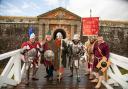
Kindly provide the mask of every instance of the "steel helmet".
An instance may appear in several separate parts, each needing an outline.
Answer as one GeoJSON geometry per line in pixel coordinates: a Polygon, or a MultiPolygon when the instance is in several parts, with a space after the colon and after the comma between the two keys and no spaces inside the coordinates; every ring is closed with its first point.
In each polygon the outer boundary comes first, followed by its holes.
{"type": "Polygon", "coordinates": [[[58,32],[56,36],[58,38],[63,38],[63,37],[61,33],[62,32],[58,32]]]}
{"type": "Polygon", "coordinates": [[[80,40],[80,38],[79,34],[75,34],[73,38],[73,40],[80,40]]]}

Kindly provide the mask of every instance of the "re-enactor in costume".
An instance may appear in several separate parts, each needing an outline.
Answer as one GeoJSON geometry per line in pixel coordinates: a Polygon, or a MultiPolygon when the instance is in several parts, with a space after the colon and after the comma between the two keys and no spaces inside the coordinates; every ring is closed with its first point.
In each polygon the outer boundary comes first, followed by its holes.
{"type": "Polygon", "coordinates": [[[54,51],[55,55],[54,60],[54,68],[56,71],[58,76],[57,77],[58,80],[60,81],[62,78],[64,71],[65,66],[66,68],[66,51],[65,47],[66,49],[66,44],[64,40],[63,36],[61,32],[59,32],[56,34],[56,38],[54,42],[54,43],[53,47],[54,45],[54,51]]]}
{"type": "Polygon", "coordinates": [[[40,43],[36,41],[35,40],[36,37],[34,33],[33,32],[32,28],[30,28],[29,31],[29,37],[30,35],[29,41],[23,43],[21,47],[22,48],[22,52],[20,53],[22,53],[24,57],[23,56],[23,60],[25,63],[26,73],[26,77],[27,81],[26,79],[26,84],[29,84],[29,80],[30,74],[29,76],[30,72],[30,67],[34,68],[33,69],[32,78],[34,80],[38,80],[38,78],[36,78],[36,73],[38,69],[39,64],[38,66],[39,62],[39,52],[42,52],[43,50],[41,47],[40,43]]]}
{"type": "Polygon", "coordinates": [[[71,50],[71,56],[72,54],[69,65],[70,67],[71,73],[70,77],[74,76],[73,75],[73,71],[75,68],[77,77],[77,82],[80,82],[80,70],[79,72],[80,68],[80,59],[83,54],[84,54],[82,42],[81,44],[80,40],[80,36],[77,34],[75,34],[72,41],[71,48],[72,52],[71,50]]]}
{"type": "Polygon", "coordinates": [[[45,37],[45,38],[42,43],[43,51],[42,58],[41,58],[43,63],[46,68],[46,71],[47,75],[43,78],[48,78],[50,80],[54,79],[53,78],[53,74],[54,68],[53,63],[54,57],[53,48],[53,44],[52,40],[51,33],[49,30],[48,32],[45,37]]]}
{"type": "Polygon", "coordinates": [[[88,53],[87,58],[88,63],[89,75],[89,79],[92,79],[93,77],[92,72],[94,59],[94,51],[93,53],[94,46],[96,42],[96,37],[95,36],[92,36],[88,37],[89,42],[87,46],[87,55],[88,53]]]}
{"type": "MultiPolygon", "coordinates": [[[[101,71],[102,67],[98,68],[97,69],[97,64],[102,60],[103,60],[104,57],[106,61],[107,60],[108,62],[109,54],[109,48],[108,44],[104,41],[102,36],[100,34],[97,39],[99,41],[95,43],[93,53],[94,51],[94,60],[93,67],[93,71],[95,71],[96,77],[95,79],[90,82],[97,82],[97,86],[96,84],[95,88],[100,88],[102,80],[103,80],[103,71],[101,71]]],[[[103,63],[103,65],[101,63],[101,66],[108,66],[106,65],[108,64],[103,63]]]]}

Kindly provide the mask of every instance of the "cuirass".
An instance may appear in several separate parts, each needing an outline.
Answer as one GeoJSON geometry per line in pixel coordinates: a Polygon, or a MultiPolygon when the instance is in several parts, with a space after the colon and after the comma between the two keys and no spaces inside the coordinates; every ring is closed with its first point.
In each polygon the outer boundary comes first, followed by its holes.
{"type": "Polygon", "coordinates": [[[72,48],[72,52],[74,55],[78,55],[78,54],[80,50],[79,46],[77,45],[73,45],[72,48]]]}

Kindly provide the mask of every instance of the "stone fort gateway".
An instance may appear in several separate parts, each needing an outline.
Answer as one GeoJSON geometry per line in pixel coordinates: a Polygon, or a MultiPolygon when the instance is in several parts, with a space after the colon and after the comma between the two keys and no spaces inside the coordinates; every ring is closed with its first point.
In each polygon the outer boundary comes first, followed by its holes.
{"type": "MultiPolygon", "coordinates": [[[[28,40],[28,29],[31,25],[34,29],[34,31],[39,39],[40,39],[44,38],[45,34],[50,30],[53,37],[55,37],[55,33],[58,31],[61,31],[67,38],[72,39],[73,35],[76,34],[76,33],[81,35],[81,39],[83,43],[88,40],[86,36],[82,36],[82,29],[81,31],[82,26],[81,17],[65,9],[65,8],[60,7],[42,14],[35,17],[26,17],[8,16],[0,16],[0,54],[12,50],[19,49],[21,44],[25,41],[28,40]]],[[[117,54],[127,56],[128,58],[128,21],[120,21],[104,20],[100,20],[100,33],[104,36],[104,40],[108,43],[110,47],[110,51],[117,54]]]]}

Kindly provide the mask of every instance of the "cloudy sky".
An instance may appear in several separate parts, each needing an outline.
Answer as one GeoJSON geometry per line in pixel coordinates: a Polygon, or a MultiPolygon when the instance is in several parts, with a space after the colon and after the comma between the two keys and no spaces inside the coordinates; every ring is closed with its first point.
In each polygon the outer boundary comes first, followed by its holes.
{"type": "Polygon", "coordinates": [[[37,16],[41,14],[56,8],[61,6],[82,17],[89,17],[90,15],[90,8],[92,11],[92,16],[97,16],[101,18],[99,19],[106,20],[127,20],[128,22],[128,0],[0,0],[0,15],[3,16],[37,16]]]}

